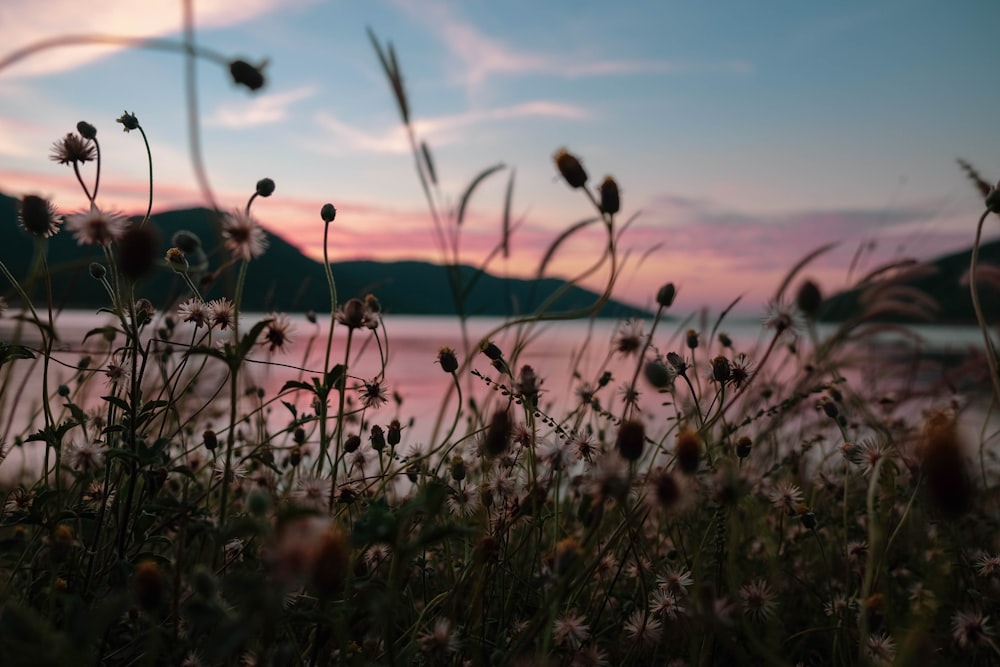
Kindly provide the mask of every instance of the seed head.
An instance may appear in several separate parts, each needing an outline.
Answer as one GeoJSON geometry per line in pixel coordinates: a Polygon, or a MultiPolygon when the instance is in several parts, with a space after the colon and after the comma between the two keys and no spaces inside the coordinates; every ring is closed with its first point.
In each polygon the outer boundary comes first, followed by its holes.
{"type": "Polygon", "coordinates": [[[822,295],[820,289],[816,283],[811,280],[805,280],[800,286],[796,296],[796,304],[799,310],[805,315],[810,318],[814,317],[818,312],[822,303],[822,295]]]}
{"type": "Polygon", "coordinates": [[[622,423],[619,428],[616,440],[616,447],[621,457],[628,461],[633,462],[639,459],[642,454],[645,442],[645,429],[643,423],[637,420],[629,420],[622,423]]]}
{"type": "Polygon", "coordinates": [[[693,329],[688,329],[686,335],[686,344],[688,348],[693,350],[699,347],[699,335],[697,331],[693,329]]]}
{"type": "Polygon", "coordinates": [[[557,167],[563,177],[572,188],[583,188],[588,180],[588,176],[578,158],[568,152],[564,148],[559,150],[554,155],[554,159],[557,167]]]}
{"type": "Polygon", "coordinates": [[[51,202],[36,195],[26,195],[18,202],[17,211],[19,225],[28,233],[39,238],[49,238],[59,231],[59,227],[62,223],[62,218],[56,214],[55,208],[51,202]]]}
{"type": "Polygon", "coordinates": [[[619,189],[617,183],[611,176],[607,176],[602,182],[599,187],[600,197],[600,204],[602,212],[611,215],[619,212],[620,208],[620,198],[619,189]]]}
{"type": "Polygon", "coordinates": [[[441,366],[442,370],[447,373],[454,373],[458,367],[458,362],[455,351],[451,348],[447,347],[443,347],[438,352],[438,362],[441,366]]]}
{"type": "Polygon", "coordinates": [[[659,305],[664,308],[669,308],[675,300],[677,290],[673,283],[667,283],[659,289],[656,296],[656,300],[659,305]]]}
{"type": "Polygon", "coordinates": [[[263,70],[267,63],[267,61],[262,62],[260,66],[255,66],[243,60],[238,59],[230,62],[230,73],[235,83],[242,85],[253,91],[258,90],[264,86],[265,81],[263,70]]]}
{"type": "Polygon", "coordinates": [[[494,413],[487,430],[484,442],[484,450],[488,456],[495,457],[506,452],[510,445],[513,428],[512,421],[508,410],[498,410],[494,413]]]}
{"type": "Polygon", "coordinates": [[[140,125],[138,120],[133,112],[124,111],[122,116],[121,116],[115,120],[123,126],[123,131],[127,133],[133,130],[139,129],[140,125]]]}
{"type": "Polygon", "coordinates": [[[85,121],[81,121],[77,123],[77,130],[84,139],[91,140],[96,139],[97,129],[91,124],[85,121]]]}
{"type": "Polygon", "coordinates": [[[737,456],[742,460],[748,457],[752,448],[752,440],[747,436],[741,436],[738,440],[735,448],[737,456]]]}
{"type": "Polygon", "coordinates": [[[674,450],[675,458],[678,467],[683,473],[691,475],[697,471],[699,465],[702,446],[702,442],[701,438],[697,432],[689,428],[684,428],[677,436],[674,450]]]}
{"type": "Polygon", "coordinates": [[[712,361],[713,379],[720,383],[724,383],[730,379],[732,369],[729,360],[723,356],[717,356],[712,361]]]}

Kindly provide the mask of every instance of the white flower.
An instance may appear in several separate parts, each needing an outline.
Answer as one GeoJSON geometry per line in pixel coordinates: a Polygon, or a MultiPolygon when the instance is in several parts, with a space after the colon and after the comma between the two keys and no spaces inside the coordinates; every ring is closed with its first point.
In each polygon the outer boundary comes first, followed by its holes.
{"type": "Polygon", "coordinates": [[[222,225],[222,232],[226,246],[233,254],[234,258],[240,258],[247,261],[262,255],[268,246],[268,241],[265,233],[256,220],[249,213],[242,210],[236,210],[225,215],[222,225]]]}

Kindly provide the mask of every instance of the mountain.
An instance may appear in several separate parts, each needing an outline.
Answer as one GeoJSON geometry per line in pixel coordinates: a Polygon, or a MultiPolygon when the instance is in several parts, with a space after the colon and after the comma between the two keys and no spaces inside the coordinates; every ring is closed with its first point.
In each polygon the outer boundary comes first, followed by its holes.
{"type": "MultiPolygon", "coordinates": [[[[449,267],[421,261],[345,261],[331,264],[340,302],[374,293],[385,312],[400,314],[452,315],[457,314],[448,279],[449,267]]],[[[264,254],[251,262],[247,273],[242,308],[249,311],[329,312],[329,293],[323,264],[308,257],[278,235],[268,230],[269,247],[264,254]]],[[[47,261],[52,279],[54,304],[64,308],[94,309],[109,305],[109,298],[98,281],[89,276],[89,263],[105,261],[103,251],[95,246],[79,246],[65,228],[47,241],[47,261]]],[[[465,311],[466,315],[503,316],[531,313],[565,283],[557,279],[529,280],[491,276],[467,265],[451,268],[463,285],[475,284],[468,292],[465,311]]],[[[161,237],[157,257],[163,257],[175,233],[183,229],[198,236],[208,257],[209,269],[214,271],[229,258],[229,252],[222,246],[217,215],[205,208],[168,211],[153,215],[150,223],[161,237]]],[[[16,199],[0,194],[0,257],[19,281],[29,275],[36,241],[17,225],[16,199]]],[[[138,282],[136,297],[146,297],[158,307],[189,295],[182,279],[161,260],[155,270],[138,282]]],[[[563,311],[585,307],[594,302],[599,295],[573,285],[548,310],[563,311]]],[[[220,273],[218,280],[202,290],[203,298],[210,299],[233,294],[238,265],[220,273]]],[[[617,301],[608,301],[598,315],[609,318],[648,317],[650,313],[617,301]]],[[[36,303],[44,303],[43,285],[26,285],[36,303]]],[[[8,300],[15,300],[16,293],[6,283],[0,291],[8,300]]]]}
{"type": "MultiPolygon", "coordinates": [[[[902,323],[927,323],[953,325],[976,325],[969,287],[965,278],[970,266],[971,248],[889,273],[867,282],[863,286],[836,294],[824,301],[819,318],[826,321],[844,321],[881,306],[882,314],[872,319],[902,323]],[[928,302],[913,289],[933,300],[928,302]],[[927,316],[918,315],[923,310],[927,316]]],[[[979,258],[979,296],[986,320],[990,322],[1000,321],[1000,282],[996,277],[1000,268],[1000,239],[980,244],[979,258]]]]}

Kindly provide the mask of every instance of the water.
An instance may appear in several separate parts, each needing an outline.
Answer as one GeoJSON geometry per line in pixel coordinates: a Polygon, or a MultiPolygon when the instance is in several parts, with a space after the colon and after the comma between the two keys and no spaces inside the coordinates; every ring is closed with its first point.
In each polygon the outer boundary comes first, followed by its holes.
{"type": "MultiPolygon", "coordinates": [[[[498,318],[471,318],[464,338],[457,318],[410,316],[388,316],[378,339],[365,329],[355,333],[348,362],[351,388],[376,377],[382,369],[382,356],[386,358],[384,380],[389,400],[379,411],[367,411],[365,420],[385,426],[394,418],[406,426],[404,445],[430,441],[440,418],[444,428],[450,425],[458,405],[452,379],[436,362],[439,348],[454,348],[463,362],[468,340],[470,360],[460,378],[465,399],[474,396],[480,405],[492,392],[485,382],[469,373],[472,369],[497,379],[487,357],[476,353],[478,342],[504,323],[498,318]]],[[[618,398],[614,390],[627,382],[635,371],[635,359],[609,354],[622,325],[614,321],[544,323],[521,329],[509,329],[491,337],[517,370],[529,364],[543,380],[541,404],[555,418],[568,413],[577,402],[575,390],[583,380],[594,383],[605,369],[615,377],[601,399],[605,404],[618,398]]],[[[272,354],[263,346],[256,346],[243,376],[248,384],[263,389],[265,402],[274,399],[287,380],[308,380],[319,374],[324,365],[328,321],[311,324],[303,317],[292,317],[292,339],[286,351],[272,354]]],[[[0,390],[0,443],[8,450],[17,435],[23,437],[41,426],[42,365],[39,360],[19,360],[5,367],[0,390]]],[[[102,369],[108,360],[108,346],[98,335],[83,341],[86,332],[110,322],[107,317],[77,311],[60,314],[56,328],[61,338],[48,373],[51,394],[63,382],[75,389],[79,383],[72,368],[87,354],[92,358],[92,368],[102,369]]],[[[919,338],[924,349],[938,355],[961,355],[971,348],[982,349],[981,333],[974,327],[921,327],[908,327],[905,333],[886,331],[875,337],[879,359],[919,338]]],[[[733,338],[735,350],[759,356],[772,335],[756,320],[734,320],[719,328],[733,338]]],[[[0,481],[31,465],[42,446],[36,443],[17,449],[0,465],[0,481]]],[[[685,353],[683,333],[673,321],[660,323],[652,343],[662,353],[672,350],[685,353]]],[[[86,380],[84,396],[75,399],[84,406],[97,404],[107,391],[102,371],[86,380]]],[[[266,413],[269,425],[275,430],[286,427],[292,415],[281,402],[271,401],[266,413]]],[[[220,361],[210,359],[201,389],[225,386],[225,373],[220,361]]],[[[214,402],[220,411],[202,413],[197,429],[226,426],[225,399],[214,402]]],[[[344,363],[346,327],[337,326],[330,364],[344,363]]],[[[660,402],[640,379],[643,406],[649,418],[660,402]]],[[[302,412],[311,412],[310,397],[303,392],[283,398],[302,412]]],[[[933,381],[941,369],[932,365],[900,381],[933,381]]],[[[15,328],[11,320],[0,320],[0,340],[12,340],[15,328]]],[[[189,325],[179,325],[172,340],[189,342],[192,330],[189,325]]],[[[723,351],[716,345],[697,351],[702,361],[723,351]]],[[[245,314],[241,321],[242,331],[265,316],[245,314]]],[[[34,346],[28,326],[22,340],[34,346]]],[[[833,326],[820,328],[820,337],[831,333],[833,326]]]]}

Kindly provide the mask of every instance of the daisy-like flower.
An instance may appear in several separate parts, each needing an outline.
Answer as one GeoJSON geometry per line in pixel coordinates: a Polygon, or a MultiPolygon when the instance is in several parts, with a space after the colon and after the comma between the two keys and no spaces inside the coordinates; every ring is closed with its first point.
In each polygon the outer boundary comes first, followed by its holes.
{"type": "Polygon", "coordinates": [[[54,143],[50,156],[53,161],[68,165],[93,161],[96,157],[96,149],[92,142],[75,133],[67,133],[65,137],[54,143]]]}
{"type": "Polygon", "coordinates": [[[353,329],[366,328],[374,330],[378,325],[378,316],[365,301],[357,298],[352,298],[337,308],[334,315],[337,322],[353,329]]]}
{"type": "Polygon", "coordinates": [[[580,648],[590,637],[589,625],[585,623],[585,617],[581,616],[574,612],[570,612],[554,621],[553,628],[553,638],[557,645],[567,647],[573,650],[580,648]]]}
{"type": "Polygon", "coordinates": [[[768,496],[774,507],[785,512],[790,516],[795,514],[797,506],[803,501],[803,496],[801,491],[797,485],[788,481],[784,481],[780,483],[770,492],[768,496]]]}
{"type": "Polygon", "coordinates": [[[664,618],[671,620],[676,620],[678,616],[684,612],[684,608],[679,604],[675,595],[664,588],[658,588],[651,593],[649,600],[649,611],[657,617],[664,618]]]}
{"type": "Polygon", "coordinates": [[[976,565],[978,574],[983,577],[992,577],[1000,573],[1000,556],[983,553],[979,558],[976,565]]]}
{"type": "Polygon", "coordinates": [[[583,382],[574,390],[579,400],[582,405],[590,405],[594,398],[596,389],[590,382],[583,382]]]}
{"type": "Polygon", "coordinates": [[[473,484],[465,484],[458,489],[453,491],[449,496],[447,500],[447,505],[452,515],[463,517],[471,516],[480,506],[479,490],[477,485],[473,484]]]}
{"type": "Polygon", "coordinates": [[[741,587],[739,593],[742,603],[744,614],[753,621],[757,622],[769,620],[773,617],[775,606],[772,593],[769,588],[766,581],[762,579],[758,579],[741,587]]]}
{"type": "Polygon", "coordinates": [[[372,569],[376,569],[382,564],[387,562],[392,553],[391,546],[385,543],[377,543],[372,545],[364,551],[363,558],[366,564],[372,569]]]}
{"type": "Polygon", "coordinates": [[[225,480],[226,477],[225,464],[222,460],[216,462],[213,468],[214,477],[218,482],[227,481],[230,483],[237,483],[248,475],[246,466],[241,463],[232,463],[229,471],[228,480],[225,480]]]}
{"type": "Polygon", "coordinates": [[[865,650],[870,660],[877,665],[890,665],[894,660],[896,652],[896,648],[895,643],[891,636],[884,632],[880,632],[869,636],[866,641],[865,650]]]}
{"type": "Polygon", "coordinates": [[[34,499],[33,494],[21,487],[17,487],[11,491],[7,498],[4,508],[5,513],[25,512],[30,509],[34,499]]]}
{"type": "Polygon", "coordinates": [[[766,328],[774,329],[777,335],[789,331],[795,333],[801,328],[802,324],[799,314],[792,304],[777,300],[773,300],[767,304],[767,313],[763,319],[763,323],[766,328]]]}
{"type": "Polygon", "coordinates": [[[297,502],[302,505],[319,509],[326,509],[329,505],[331,489],[330,480],[322,478],[310,476],[304,476],[299,478],[296,484],[296,488],[292,495],[297,502]]]}
{"type": "Polygon", "coordinates": [[[840,617],[847,612],[856,608],[856,601],[847,599],[843,594],[837,594],[831,601],[824,603],[824,613],[830,617],[840,617]]]}
{"type": "Polygon", "coordinates": [[[116,494],[115,486],[105,487],[103,481],[93,480],[83,495],[83,499],[92,509],[98,509],[105,501],[109,507],[113,502],[116,494]]]}
{"type": "Polygon", "coordinates": [[[36,195],[26,195],[18,201],[17,208],[18,223],[27,233],[40,238],[48,238],[57,233],[62,222],[62,218],[58,216],[53,205],[50,201],[36,195]]]}
{"type": "Polygon", "coordinates": [[[185,322],[193,322],[196,328],[200,328],[208,323],[210,316],[208,306],[201,300],[197,298],[190,298],[178,306],[177,313],[180,318],[185,322]]]}
{"type": "Polygon", "coordinates": [[[642,346],[644,335],[642,322],[639,320],[628,320],[622,325],[614,342],[615,350],[623,356],[632,356],[637,355],[642,346]]]}
{"type": "Polygon", "coordinates": [[[222,330],[235,328],[237,318],[234,304],[228,298],[221,298],[210,301],[207,306],[207,315],[212,327],[217,327],[222,330]]]}
{"type": "Polygon", "coordinates": [[[978,611],[957,612],[952,618],[952,636],[960,648],[965,649],[969,648],[976,649],[985,644],[992,644],[992,629],[988,622],[989,618],[978,611]]]}
{"type": "Polygon", "coordinates": [[[68,459],[72,468],[81,472],[87,473],[92,472],[102,466],[104,462],[104,454],[101,448],[101,442],[94,440],[86,440],[86,441],[75,443],[69,448],[68,455],[68,459]]]}
{"type": "Polygon", "coordinates": [[[362,404],[367,409],[378,409],[387,403],[386,390],[385,384],[376,379],[364,383],[356,388],[359,392],[362,404]]]}
{"type": "Polygon", "coordinates": [[[875,469],[879,461],[886,456],[886,448],[884,443],[880,439],[871,438],[862,441],[859,453],[864,470],[863,471],[865,475],[870,475],[875,469]]]}
{"type": "Polygon", "coordinates": [[[260,343],[269,347],[269,351],[272,352],[285,349],[285,345],[291,342],[290,333],[293,327],[286,314],[282,313],[269,315],[269,321],[263,332],[264,340],[260,343]]]}
{"type": "Polygon", "coordinates": [[[666,590],[675,595],[683,594],[694,582],[691,572],[686,569],[675,568],[671,567],[667,572],[656,577],[659,588],[666,590]]]}
{"type": "Polygon", "coordinates": [[[429,655],[441,657],[458,652],[459,644],[451,620],[439,616],[435,621],[431,630],[418,636],[418,640],[423,650],[429,655]]]}
{"type": "Polygon", "coordinates": [[[104,372],[108,387],[112,389],[126,384],[131,375],[129,368],[125,365],[124,360],[116,359],[109,362],[104,372]]]}
{"type": "Polygon", "coordinates": [[[71,231],[79,245],[96,245],[107,246],[112,242],[121,238],[128,226],[129,222],[125,216],[116,212],[104,212],[94,204],[89,211],[73,214],[67,217],[65,221],[67,229],[71,231]]]}
{"type": "Polygon", "coordinates": [[[579,649],[574,653],[571,663],[572,667],[609,667],[610,665],[607,653],[602,649],[593,645],[589,645],[579,649]]]}
{"type": "Polygon", "coordinates": [[[225,245],[232,253],[234,257],[248,261],[253,258],[261,256],[268,247],[268,241],[265,233],[256,220],[249,213],[242,210],[236,210],[225,215],[222,224],[222,233],[225,240],[225,245]]]}
{"type": "Polygon", "coordinates": [[[662,630],[662,623],[655,618],[651,617],[643,610],[636,610],[629,617],[623,627],[626,634],[632,642],[648,646],[657,643],[660,638],[662,630]]]}
{"type": "Polygon", "coordinates": [[[574,450],[578,459],[582,460],[589,464],[593,463],[594,458],[599,452],[597,445],[594,442],[587,434],[574,433],[568,443],[568,447],[574,450]]]}

